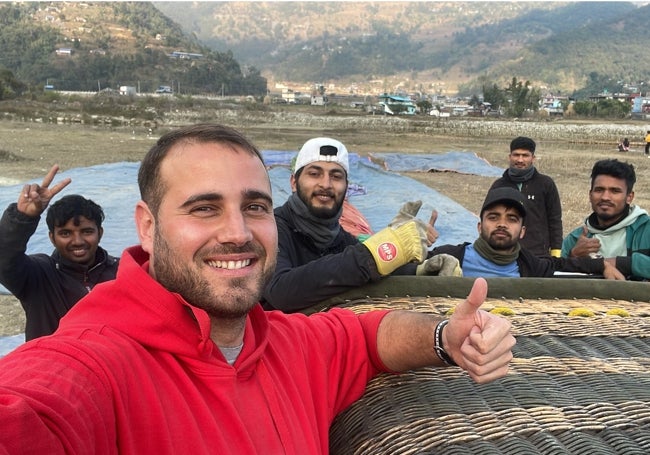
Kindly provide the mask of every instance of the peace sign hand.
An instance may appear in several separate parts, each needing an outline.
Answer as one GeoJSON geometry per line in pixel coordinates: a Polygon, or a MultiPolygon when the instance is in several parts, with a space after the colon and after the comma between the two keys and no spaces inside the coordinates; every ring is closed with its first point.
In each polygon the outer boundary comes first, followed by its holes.
{"type": "Polygon", "coordinates": [[[18,211],[28,216],[34,217],[39,216],[45,211],[51,199],[70,183],[71,179],[67,178],[58,183],[51,188],[49,187],[58,171],[59,167],[56,163],[50,170],[44,178],[41,185],[35,184],[25,184],[18,198],[17,205],[18,211]]]}

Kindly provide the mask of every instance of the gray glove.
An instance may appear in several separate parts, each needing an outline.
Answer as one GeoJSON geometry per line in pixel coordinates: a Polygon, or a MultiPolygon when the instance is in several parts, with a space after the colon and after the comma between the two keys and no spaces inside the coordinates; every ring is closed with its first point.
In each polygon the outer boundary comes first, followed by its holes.
{"type": "Polygon", "coordinates": [[[394,230],[410,221],[414,221],[419,235],[422,251],[421,258],[426,258],[428,251],[427,225],[416,217],[422,205],[421,199],[416,201],[411,201],[407,202],[402,206],[397,214],[391,221],[388,226],[394,230]]]}
{"type": "Polygon", "coordinates": [[[422,276],[425,275],[451,276],[462,277],[462,270],[459,262],[457,258],[451,255],[442,253],[433,256],[417,266],[416,275],[422,276]]]}
{"type": "Polygon", "coordinates": [[[411,220],[416,220],[416,217],[423,202],[419,200],[415,201],[406,202],[400,209],[398,213],[391,221],[388,226],[394,228],[398,227],[411,220]]]}

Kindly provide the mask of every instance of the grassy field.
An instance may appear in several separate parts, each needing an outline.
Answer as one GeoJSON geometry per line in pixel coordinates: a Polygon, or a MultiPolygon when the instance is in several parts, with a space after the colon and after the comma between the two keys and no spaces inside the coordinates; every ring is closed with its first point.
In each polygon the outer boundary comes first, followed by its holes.
{"type": "MultiPolygon", "coordinates": [[[[0,121],[0,185],[14,184],[27,181],[39,181],[52,164],[59,163],[63,170],[112,162],[139,161],[166,126],[151,132],[147,128],[113,127],[93,127],[74,124],[61,125],[0,121]]],[[[432,153],[463,150],[473,152],[493,165],[506,167],[509,140],[516,134],[500,137],[462,137],[427,134],[422,132],[399,132],[373,127],[367,129],[355,119],[353,125],[347,128],[329,128],[322,125],[294,124],[278,122],[265,123],[243,122],[239,125],[235,117],[230,123],[252,139],[261,149],[296,150],[309,138],[324,135],[338,138],[352,151],[363,155],[375,152],[432,153]]],[[[611,143],[579,144],[535,137],[538,144],[536,165],[541,172],[550,175],[558,186],[562,202],[565,234],[581,223],[590,211],[588,200],[589,174],[594,162],[606,158],[617,158],[632,163],[638,171],[635,202],[643,208],[650,209],[650,160],[643,155],[641,144],[634,144],[635,152],[621,153],[616,151],[616,138],[612,138],[611,143]]],[[[452,173],[407,173],[413,178],[435,189],[477,214],[487,190],[494,179],[490,178],[452,173]]],[[[23,330],[24,317],[17,301],[12,296],[0,296],[0,336],[19,333],[23,330]]],[[[646,127],[639,123],[639,131],[646,127]]]]}

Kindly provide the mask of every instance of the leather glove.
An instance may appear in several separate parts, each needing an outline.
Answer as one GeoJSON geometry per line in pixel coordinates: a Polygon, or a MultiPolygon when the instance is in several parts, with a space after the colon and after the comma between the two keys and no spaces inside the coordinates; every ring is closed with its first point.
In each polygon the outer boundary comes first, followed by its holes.
{"type": "Polygon", "coordinates": [[[425,261],[416,268],[416,275],[426,275],[451,276],[462,277],[462,270],[459,262],[457,258],[449,254],[442,253],[433,256],[425,261]]]}
{"type": "Polygon", "coordinates": [[[425,258],[427,253],[426,242],[426,236],[424,236],[424,240],[416,222],[412,220],[396,228],[390,227],[385,228],[368,238],[363,244],[367,247],[374,259],[378,270],[381,275],[388,275],[401,266],[409,262],[420,262],[425,258]]]}
{"type": "Polygon", "coordinates": [[[400,209],[398,213],[391,221],[387,226],[395,228],[409,221],[414,220],[418,221],[422,224],[426,231],[426,225],[421,221],[416,219],[417,214],[423,202],[419,200],[415,201],[406,202],[400,209]]]}
{"type": "MultiPolygon", "coordinates": [[[[417,257],[416,260],[419,263],[428,257],[428,249],[429,245],[428,236],[428,229],[430,226],[416,217],[422,205],[422,201],[418,200],[406,202],[400,209],[398,213],[389,224],[388,226],[394,229],[410,221],[414,221],[418,230],[418,234],[420,238],[422,250],[422,255],[417,257]]],[[[416,261],[408,261],[412,263],[416,261]]]]}
{"type": "Polygon", "coordinates": [[[374,259],[378,270],[381,275],[388,275],[401,266],[409,262],[421,262],[427,257],[427,246],[426,225],[415,217],[421,205],[421,201],[407,202],[388,226],[365,240],[362,244],[367,247],[374,259]]]}

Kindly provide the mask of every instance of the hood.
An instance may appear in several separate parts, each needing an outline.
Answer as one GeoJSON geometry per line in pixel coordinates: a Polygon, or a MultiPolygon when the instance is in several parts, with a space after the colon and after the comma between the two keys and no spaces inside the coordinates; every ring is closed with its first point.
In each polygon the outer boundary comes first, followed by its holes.
{"type": "MultiPolygon", "coordinates": [[[[59,331],[73,329],[77,331],[87,329],[99,332],[109,328],[134,340],[149,350],[164,351],[177,356],[206,359],[213,355],[225,361],[218,348],[210,338],[211,320],[206,312],[189,304],[179,294],[170,292],[148,274],[149,256],[139,245],[125,249],[121,257],[116,280],[99,284],[88,295],[78,302],[61,321],[59,331]]],[[[269,322],[259,303],[247,317],[243,349],[234,366],[246,366],[260,356],[265,347],[269,322]]]]}
{"type": "Polygon", "coordinates": [[[633,224],[634,224],[639,217],[647,214],[646,210],[642,209],[638,206],[634,205],[630,205],[628,215],[615,224],[604,229],[601,229],[593,226],[592,220],[595,220],[595,214],[593,213],[586,219],[586,225],[590,233],[604,235],[610,235],[615,232],[624,229],[633,224]]]}

